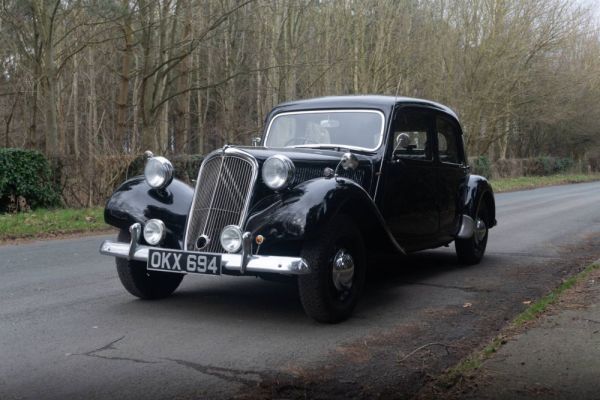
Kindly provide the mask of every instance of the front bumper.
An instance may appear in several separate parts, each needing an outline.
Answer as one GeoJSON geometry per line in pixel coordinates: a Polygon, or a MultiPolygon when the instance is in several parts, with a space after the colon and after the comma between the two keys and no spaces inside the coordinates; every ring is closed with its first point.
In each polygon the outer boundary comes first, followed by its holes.
{"type": "MultiPolygon", "coordinates": [[[[247,272],[258,273],[275,273],[289,275],[299,275],[311,273],[310,267],[304,259],[299,257],[293,257],[258,255],[251,255],[242,250],[242,254],[231,254],[227,253],[221,254],[222,264],[222,272],[236,272],[243,273],[247,272]]],[[[103,241],[100,247],[100,253],[106,255],[138,261],[147,262],[150,246],[139,245],[140,229],[135,223],[130,229],[132,239],[130,243],[120,242],[109,240],[103,241]]]]}

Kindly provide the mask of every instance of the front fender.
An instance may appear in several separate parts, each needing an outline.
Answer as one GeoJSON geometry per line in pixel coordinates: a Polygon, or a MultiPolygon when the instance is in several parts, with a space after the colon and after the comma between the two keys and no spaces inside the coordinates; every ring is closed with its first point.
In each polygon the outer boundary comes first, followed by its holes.
{"type": "Polygon", "coordinates": [[[365,190],[353,181],[348,179],[319,178],[303,182],[288,191],[276,194],[261,201],[254,209],[259,211],[251,212],[246,224],[246,229],[254,235],[261,235],[265,237],[264,248],[270,253],[288,252],[299,253],[303,240],[308,240],[316,237],[326,223],[340,211],[352,216],[366,239],[383,238],[381,244],[385,243],[384,247],[390,247],[404,252],[391,235],[379,211],[365,190]]]}
{"type": "Polygon", "coordinates": [[[143,225],[149,219],[156,218],[164,221],[167,231],[165,241],[167,247],[182,249],[185,232],[186,221],[193,197],[193,188],[179,180],[174,179],[166,189],[153,189],[146,182],[143,176],[137,176],[123,183],[113,194],[106,204],[104,215],[106,223],[121,229],[128,229],[132,224],[137,222],[143,225]]]}
{"type": "Polygon", "coordinates": [[[470,175],[468,181],[464,202],[464,209],[463,213],[475,218],[478,206],[481,201],[486,201],[490,214],[489,221],[485,221],[490,228],[496,225],[495,206],[495,200],[493,190],[490,184],[486,178],[478,175],[470,175]]]}

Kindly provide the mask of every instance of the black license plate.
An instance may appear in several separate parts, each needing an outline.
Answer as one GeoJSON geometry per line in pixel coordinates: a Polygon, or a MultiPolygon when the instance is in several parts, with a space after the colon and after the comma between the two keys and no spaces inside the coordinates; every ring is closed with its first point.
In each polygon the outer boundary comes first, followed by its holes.
{"type": "Polygon", "coordinates": [[[147,266],[147,270],[167,272],[178,273],[190,273],[214,275],[221,275],[221,255],[206,253],[188,252],[173,250],[153,249],[149,249],[147,266]]]}

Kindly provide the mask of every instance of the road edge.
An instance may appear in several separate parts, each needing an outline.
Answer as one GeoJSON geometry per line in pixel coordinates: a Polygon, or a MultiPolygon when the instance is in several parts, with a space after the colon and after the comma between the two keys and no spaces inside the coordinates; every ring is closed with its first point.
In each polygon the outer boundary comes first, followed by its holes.
{"type": "Polygon", "coordinates": [[[423,386],[412,398],[417,399],[450,398],[459,398],[464,390],[462,386],[482,367],[483,363],[492,357],[512,338],[537,325],[543,316],[547,315],[549,307],[561,299],[566,293],[592,273],[600,268],[600,259],[591,263],[585,264],[582,270],[564,279],[561,284],[539,299],[529,304],[527,308],[516,316],[493,338],[476,349],[453,366],[448,368],[423,386]]]}

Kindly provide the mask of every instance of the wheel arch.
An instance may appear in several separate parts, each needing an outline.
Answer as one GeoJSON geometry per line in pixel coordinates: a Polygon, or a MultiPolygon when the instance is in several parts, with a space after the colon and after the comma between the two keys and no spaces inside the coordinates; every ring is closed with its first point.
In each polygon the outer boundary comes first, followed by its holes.
{"type": "Polygon", "coordinates": [[[486,206],[489,213],[489,220],[485,222],[490,228],[496,225],[496,214],[494,193],[492,187],[486,178],[478,175],[470,175],[468,181],[464,204],[464,213],[472,217],[476,217],[477,208],[482,201],[486,206]]]}
{"type": "Polygon", "coordinates": [[[481,201],[485,204],[488,211],[488,219],[489,220],[485,221],[488,227],[492,227],[496,225],[495,204],[494,196],[491,191],[485,191],[482,196],[481,201]]]}

